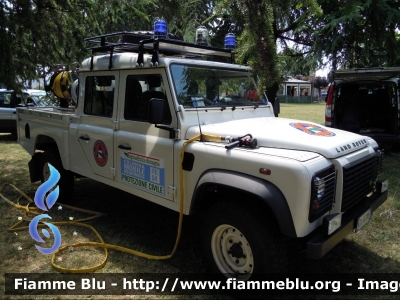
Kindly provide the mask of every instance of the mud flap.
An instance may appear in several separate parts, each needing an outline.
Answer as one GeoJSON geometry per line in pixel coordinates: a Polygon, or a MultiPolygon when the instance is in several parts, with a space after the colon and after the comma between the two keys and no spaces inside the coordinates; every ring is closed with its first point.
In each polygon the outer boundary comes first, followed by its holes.
{"type": "Polygon", "coordinates": [[[31,182],[41,181],[41,169],[40,171],[41,163],[41,158],[43,154],[43,153],[40,152],[33,154],[32,158],[28,164],[29,167],[30,177],[31,182]]]}

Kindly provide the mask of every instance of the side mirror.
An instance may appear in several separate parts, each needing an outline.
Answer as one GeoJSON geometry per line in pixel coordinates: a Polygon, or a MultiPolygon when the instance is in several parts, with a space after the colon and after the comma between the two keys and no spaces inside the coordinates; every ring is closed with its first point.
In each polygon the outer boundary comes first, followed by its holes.
{"type": "Polygon", "coordinates": [[[176,133],[174,127],[163,125],[162,124],[165,119],[164,112],[166,105],[165,101],[163,99],[151,98],[148,105],[148,110],[147,121],[150,123],[155,125],[155,127],[169,132],[169,137],[170,139],[174,139],[176,137],[176,133]],[[157,124],[161,124],[162,125],[157,125],[157,124]]]}
{"type": "Polygon", "coordinates": [[[165,100],[161,99],[152,98],[149,102],[148,109],[148,113],[147,118],[149,123],[154,124],[160,124],[163,122],[164,118],[165,100]]]}

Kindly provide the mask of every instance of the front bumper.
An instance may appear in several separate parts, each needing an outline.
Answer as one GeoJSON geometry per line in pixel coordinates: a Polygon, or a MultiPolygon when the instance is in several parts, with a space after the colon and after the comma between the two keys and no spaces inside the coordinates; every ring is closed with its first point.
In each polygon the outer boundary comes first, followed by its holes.
{"type": "Polygon", "coordinates": [[[307,243],[306,253],[306,257],[309,258],[316,259],[321,258],[327,253],[341,241],[356,228],[357,222],[357,218],[364,213],[367,209],[371,208],[371,213],[377,209],[381,205],[385,202],[388,197],[388,190],[382,193],[376,192],[369,197],[362,201],[360,203],[343,214],[342,219],[341,227],[334,232],[333,234],[329,235],[325,233],[320,233],[310,239],[307,243]]]}

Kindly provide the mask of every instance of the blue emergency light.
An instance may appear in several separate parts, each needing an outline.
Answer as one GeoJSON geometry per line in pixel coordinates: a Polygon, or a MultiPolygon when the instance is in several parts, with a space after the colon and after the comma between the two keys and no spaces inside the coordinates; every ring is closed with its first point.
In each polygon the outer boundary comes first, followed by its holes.
{"type": "Polygon", "coordinates": [[[154,21],[153,26],[153,38],[158,38],[167,39],[168,37],[168,26],[166,21],[162,18],[158,18],[154,21]]]}
{"type": "Polygon", "coordinates": [[[226,49],[235,49],[236,47],[236,38],[234,34],[230,33],[229,33],[225,36],[225,40],[224,47],[226,49]]]}

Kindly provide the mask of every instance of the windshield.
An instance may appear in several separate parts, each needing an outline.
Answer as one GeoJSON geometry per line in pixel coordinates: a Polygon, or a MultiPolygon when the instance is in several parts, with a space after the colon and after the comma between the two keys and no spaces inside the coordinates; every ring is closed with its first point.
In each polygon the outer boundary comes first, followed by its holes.
{"type": "Polygon", "coordinates": [[[53,101],[52,101],[51,97],[49,97],[45,91],[39,91],[37,92],[33,92],[24,95],[26,100],[25,100],[27,104],[32,104],[38,106],[49,106],[53,105],[53,101]]]}
{"type": "Polygon", "coordinates": [[[175,90],[179,103],[185,107],[201,107],[246,106],[253,106],[267,102],[258,95],[253,79],[250,73],[243,71],[235,71],[224,69],[216,69],[201,67],[186,66],[174,64],[171,69],[175,90]]]}

